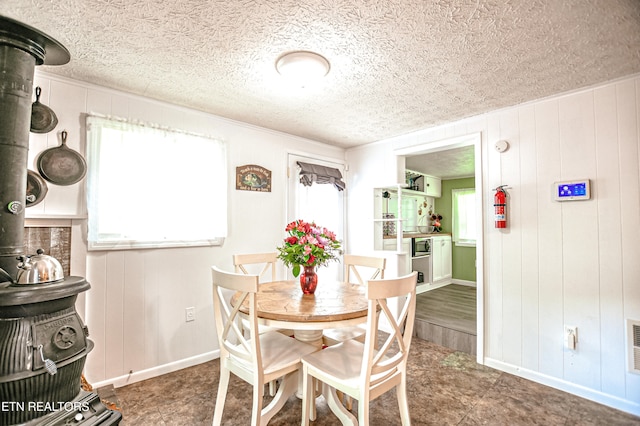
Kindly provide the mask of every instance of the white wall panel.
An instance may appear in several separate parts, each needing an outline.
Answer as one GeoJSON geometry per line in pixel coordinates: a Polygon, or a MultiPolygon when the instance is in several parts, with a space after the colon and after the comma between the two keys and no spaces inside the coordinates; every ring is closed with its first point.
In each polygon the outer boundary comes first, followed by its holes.
{"type": "Polygon", "coordinates": [[[499,161],[499,168],[501,172],[500,185],[508,185],[507,191],[508,217],[507,228],[499,232],[501,239],[503,268],[502,269],[502,299],[503,307],[502,316],[503,338],[502,359],[506,362],[513,364],[521,365],[523,340],[522,329],[522,261],[522,211],[521,207],[522,199],[525,195],[522,190],[521,179],[520,151],[521,147],[519,129],[519,117],[518,110],[513,109],[503,112],[499,117],[499,128],[500,132],[497,139],[488,141],[492,145],[499,140],[508,140],[511,148],[502,153],[498,153],[499,161]]]}
{"type": "Polygon", "coordinates": [[[558,119],[558,105],[556,101],[544,101],[535,105],[536,169],[536,175],[530,177],[531,181],[535,181],[537,186],[538,241],[539,281],[539,313],[540,321],[538,334],[526,336],[526,338],[533,339],[537,338],[539,342],[539,372],[555,377],[562,377],[563,365],[562,349],[563,341],[562,329],[563,319],[562,264],[561,211],[560,204],[552,202],[552,183],[560,174],[560,143],[558,119]]]}
{"type": "Polygon", "coordinates": [[[596,156],[597,178],[593,183],[598,212],[598,235],[599,289],[600,293],[599,310],[601,314],[600,333],[601,337],[600,348],[602,352],[602,371],[601,378],[603,391],[618,396],[624,396],[625,381],[624,320],[623,310],[618,309],[623,303],[621,239],[622,235],[621,227],[620,182],[618,171],[619,163],[619,148],[617,124],[617,103],[615,85],[608,85],[594,91],[596,156]]]}
{"type": "MultiPolygon", "coordinates": [[[[487,340],[485,344],[487,352],[499,359],[503,359],[503,346],[504,342],[503,329],[504,311],[503,298],[504,272],[502,254],[503,256],[502,237],[503,233],[511,231],[494,228],[494,214],[493,201],[496,187],[503,184],[502,175],[500,166],[501,155],[493,149],[486,149],[487,170],[484,177],[485,187],[485,206],[489,206],[490,211],[485,224],[485,239],[486,251],[495,254],[486,260],[490,263],[485,273],[486,279],[491,285],[485,287],[486,317],[486,326],[487,340]]],[[[491,146],[494,141],[500,140],[500,123],[498,115],[487,119],[486,138],[482,140],[487,146],[491,146]]],[[[507,213],[509,221],[511,216],[507,213]]]]}
{"type": "MultiPolygon", "coordinates": [[[[568,201],[561,203],[562,240],[564,319],[564,324],[578,326],[578,346],[576,350],[564,349],[564,376],[567,380],[592,388],[600,388],[600,375],[588,374],[593,363],[600,364],[600,340],[599,327],[600,315],[598,307],[598,264],[597,241],[598,230],[597,223],[597,205],[594,198],[586,201],[568,201]]],[[[596,178],[593,107],[593,97],[591,91],[573,96],[562,98],[559,102],[559,120],[561,143],[561,175],[558,179],[596,178]]]]}
{"type": "MultiPolygon", "coordinates": [[[[620,167],[619,171],[621,190],[621,210],[622,262],[623,266],[622,271],[624,306],[623,310],[625,318],[640,320],[640,258],[640,129],[640,78],[634,81],[630,81],[619,84],[617,88],[618,104],[618,127],[620,146],[620,167]]],[[[640,398],[640,375],[634,374],[627,374],[627,395],[634,395],[637,402],[640,398]]]]}
{"type": "MultiPolygon", "coordinates": [[[[104,339],[106,352],[105,373],[105,377],[118,377],[124,373],[124,340],[125,324],[132,320],[132,318],[125,318],[124,304],[125,266],[125,252],[121,251],[113,251],[107,253],[104,273],[106,277],[106,287],[105,296],[106,308],[105,335],[104,339]]],[[[91,274],[89,280],[93,279],[91,274]]]]}
{"type": "Polygon", "coordinates": [[[538,336],[540,315],[539,310],[539,270],[540,266],[538,256],[538,215],[537,182],[536,163],[529,160],[537,157],[537,146],[535,136],[535,108],[531,105],[520,108],[518,117],[519,135],[518,143],[520,175],[528,178],[521,178],[520,188],[519,219],[521,226],[521,243],[522,309],[522,364],[525,368],[535,370],[539,369],[539,344],[538,339],[526,336],[538,336]]]}
{"type": "Polygon", "coordinates": [[[94,349],[88,354],[85,366],[85,376],[90,383],[97,380],[104,380],[106,372],[107,349],[106,340],[107,315],[106,296],[107,291],[106,272],[106,254],[104,252],[87,258],[87,272],[86,279],[90,282],[91,288],[86,293],[85,304],[85,324],[88,328],[89,332],[89,337],[95,344],[94,349]]]}
{"type": "Polygon", "coordinates": [[[145,315],[145,281],[146,269],[144,252],[137,250],[131,250],[123,252],[124,256],[123,297],[122,301],[124,322],[122,335],[123,359],[123,368],[125,372],[128,370],[139,371],[145,369],[144,356],[144,346],[145,340],[141,338],[145,333],[145,322],[141,320],[145,315]]]}

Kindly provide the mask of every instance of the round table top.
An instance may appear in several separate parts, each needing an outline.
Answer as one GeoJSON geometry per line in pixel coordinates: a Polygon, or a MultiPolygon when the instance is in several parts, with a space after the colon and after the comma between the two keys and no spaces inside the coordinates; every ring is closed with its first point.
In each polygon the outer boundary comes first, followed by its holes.
{"type": "MultiPolygon", "coordinates": [[[[315,294],[309,295],[303,294],[298,281],[290,280],[260,283],[257,299],[258,318],[283,322],[314,323],[331,322],[358,319],[366,320],[368,302],[365,296],[365,286],[337,281],[319,281],[315,294]]],[[[245,300],[244,307],[241,311],[248,314],[248,300],[245,300]]],[[[232,306],[238,300],[239,294],[235,294],[232,299],[232,306]]]]}

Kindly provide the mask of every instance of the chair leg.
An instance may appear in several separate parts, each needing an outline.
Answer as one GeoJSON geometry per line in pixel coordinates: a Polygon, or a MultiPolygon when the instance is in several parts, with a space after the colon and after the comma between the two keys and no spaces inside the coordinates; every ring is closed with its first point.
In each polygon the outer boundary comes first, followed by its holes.
{"type": "Polygon", "coordinates": [[[264,392],[264,383],[260,383],[258,384],[254,384],[253,389],[252,411],[251,414],[251,426],[260,426],[267,423],[262,421],[262,408],[264,392]]]}
{"type": "Polygon", "coordinates": [[[225,368],[221,365],[220,372],[220,376],[217,396],[215,405],[214,414],[212,425],[215,426],[220,426],[225,403],[226,397],[230,376],[230,372],[225,368]]]}
{"type": "Polygon", "coordinates": [[[401,419],[401,424],[404,426],[411,425],[410,416],[406,388],[406,383],[404,380],[396,386],[396,392],[399,406],[399,410],[401,419]]]}
{"type": "Polygon", "coordinates": [[[364,398],[361,393],[361,400],[358,401],[358,421],[360,425],[369,425],[369,402],[368,398],[364,398]]]}
{"type": "Polygon", "coordinates": [[[308,374],[308,370],[307,366],[303,363],[302,376],[302,387],[303,391],[302,402],[302,417],[301,426],[309,426],[310,418],[311,401],[312,395],[315,395],[314,382],[312,377],[308,374]]]}

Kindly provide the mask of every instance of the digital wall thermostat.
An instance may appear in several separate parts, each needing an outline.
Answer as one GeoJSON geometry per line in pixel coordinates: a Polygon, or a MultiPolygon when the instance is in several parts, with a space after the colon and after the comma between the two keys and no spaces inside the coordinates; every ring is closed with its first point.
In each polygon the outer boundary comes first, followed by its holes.
{"type": "Polygon", "coordinates": [[[589,179],[582,179],[584,180],[563,181],[555,182],[553,187],[554,195],[554,199],[557,201],[571,201],[586,200],[590,199],[590,183],[589,179]]]}

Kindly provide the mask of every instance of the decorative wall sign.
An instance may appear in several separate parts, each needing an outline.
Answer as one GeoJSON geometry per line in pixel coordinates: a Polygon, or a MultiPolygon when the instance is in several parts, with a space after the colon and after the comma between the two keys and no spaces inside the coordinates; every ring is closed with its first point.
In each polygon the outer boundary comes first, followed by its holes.
{"type": "Polygon", "coordinates": [[[271,171],[260,166],[256,165],[245,165],[236,167],[236,190],[241,190],[263,192],[271,192],[271,171]]]}

